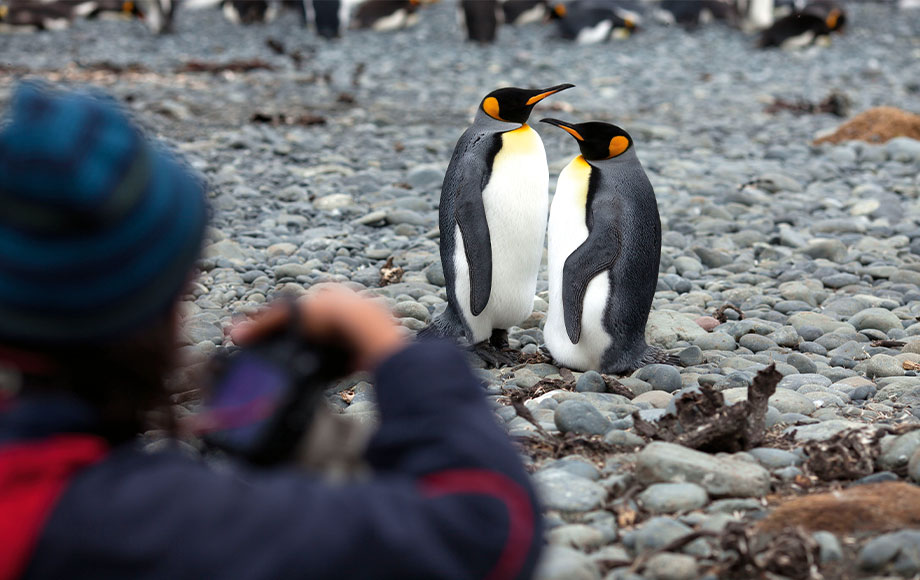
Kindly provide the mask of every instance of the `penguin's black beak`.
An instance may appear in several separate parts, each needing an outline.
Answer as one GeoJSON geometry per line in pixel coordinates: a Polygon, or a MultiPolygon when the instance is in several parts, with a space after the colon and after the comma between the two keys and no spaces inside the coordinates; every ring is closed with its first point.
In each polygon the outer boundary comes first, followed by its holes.
{"type": "Polygon", "coordinates": [[[573,87],[575,85],[566,83],[558,85],[545,89],[539,91],[525,102],[527,106],[531,106],[548,97],[554,94],[573,87]]]}
{"type": "Polygon", "coordinates": [[[545,118],[540,121],[541,122],[556,126],[564,130],[573,136],[577,141],[584,141],[584,137],[579,133],[574,124],[551,118],[545,118]]]}

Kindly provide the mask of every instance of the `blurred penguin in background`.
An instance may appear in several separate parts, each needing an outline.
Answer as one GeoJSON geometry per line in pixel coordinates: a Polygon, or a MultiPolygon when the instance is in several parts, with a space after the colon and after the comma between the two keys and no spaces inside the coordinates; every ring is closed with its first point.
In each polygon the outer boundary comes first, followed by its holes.
{"type": "Polygon", "coordinates": [[[277,16],[281,5],[277,2],[268,0],[222,0],[220,4],[224,17],[232,23],[246,25],[258,23],[265,23],[273,21],[277,16]]]}
{"type": "Polygon", "coordinates": [[[840,32],[844,29],[847,20],[846,15],[841,6],[832,0],[816,0],[780,19],[767,29],[763,31],[758,41],[758,46],[762,48],[780,48],[788,50],[810,46],[817,44],[825,44],[829,43],[831,33],[840,32]]]}
{"type": "Polygon", "coordinates": [[[312,2],[301,1],[301,11],[303,15],[303,21],[305,26],[312,21],[319,36],[326,39],[332,39],[340,37],[345,19],[344,14],[343,2],[339,0],[312,0],[312,2]]]}
{"type": "Polygon", "coordinates": [[[745,32],[750,33],[754,33],[768,28],[774,23],[775,19],[774,10],[775,10],[776,0],[736,0],[736,7],[741,29],[745,32]]]}
{"type": "Polygon", "coordinates": [[[152,32],[157,34],[170,32],[176,3],[172,0],[87,0],[83,1],[67,0],[8,0],[0,3],[0,29],[51,30],[60,30],[66,28],[77,18],[117,18],[142,20],[152,32]]]}
{"type": "Polygon", "coordinates": [[[548,0],[503,0],[501,4],[504,22],[503,23],[516,26],[543,22],[549,18],[551,12],[548,0]]]}
{"type": "Polygon", "coordinates": [[[614,0],[576,0],[565,3],[559,2],[553,6],[551,19],[555,20],[559,36],[565,39],[574,41],[579,44],[593,44],[607,41],[613,38],[627,38],[638,29],[639,22],[641,17],[637,11],[629,9],[635,7],[632,3],[627,3],[614,0]]]}
{"type": "Polygon", "coordinates": [[[358,4],[350,20],[350,29],[371,29],[377,31],[388,31],[397,30],[413,26],[418,23],[419,19],[418,11],[421,4],[420,0],[364,0],[358,4]]]}
{"type": "Polygon", "coordinates": [[[460,0],[460,20],[467,33],[467,39],[474,42],[485,43],[491,43],[495,40],[499,23],[500,6],[497,0],[460,0]]]}
{"type": "Polygon", "coordinates": [[[667,25],[678,25],[688,29],[693,29],[697,27],[714,21],[729,22],[736,20],[736,9],[730,0],[663,0],[658,6],[654,15],[656,20],[667,25]]]}

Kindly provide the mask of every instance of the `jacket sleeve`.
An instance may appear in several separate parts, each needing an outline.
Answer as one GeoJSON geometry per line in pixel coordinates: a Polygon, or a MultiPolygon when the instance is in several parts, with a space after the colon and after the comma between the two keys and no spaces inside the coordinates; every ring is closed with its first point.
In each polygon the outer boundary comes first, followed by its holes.
{"type": "Polygon", "coordinates": [[[189,460],[121,451],[79,476],[66,491],[44,531],[30,569],[29,578],[80,577],[185,578],[286,578],[337,579],[384,578],[505,579],[530,577],[542,542],[539,512],[528,479],[512,446],[489,410],[477,382],[459,352],[444,343],[416,343],[384,363],[378,371],[377,389],[383,422],[367,453],[377,473],[366,483],[330,485],[295,472],[259,471],[244,474],[220,473],[189,460]]]}

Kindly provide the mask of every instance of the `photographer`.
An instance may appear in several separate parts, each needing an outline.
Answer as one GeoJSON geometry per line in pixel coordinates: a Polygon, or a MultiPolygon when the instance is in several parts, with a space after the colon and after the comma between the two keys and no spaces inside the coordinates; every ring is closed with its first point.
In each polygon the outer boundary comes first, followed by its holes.
{"type": "MultiPolygon", "coordinates": [[[[336,341],[354,353],[354,367],[374,372],[382,421],[365,454],[374,474],[363,482],[332,485],[295,468],[215,470],[172,449],[150,454],[136,441],[151,413],[170,416],[164,377],[174,363],[178,297],[191,276],[207,217],[202,187],[179,162],[146,141],[114,105],[84,95],[47,92],[26,84],[13,97],[9,119],[0,132],[0,366],[15,369],[21,384],[17,393],[0,400],[0,580],[19,578],[299,578],[529,578],[542,541],[540,517],[529,481],[503,431],[498,426],[461,354],[445,343],[407,343],[388,312],[344,289],[322,292],[297,303],[301,332],[315,342],[336,341]]],[[[291,309],[275,307],[233,329],[233,339],[246,346],[290,320],[291,309]]]]}

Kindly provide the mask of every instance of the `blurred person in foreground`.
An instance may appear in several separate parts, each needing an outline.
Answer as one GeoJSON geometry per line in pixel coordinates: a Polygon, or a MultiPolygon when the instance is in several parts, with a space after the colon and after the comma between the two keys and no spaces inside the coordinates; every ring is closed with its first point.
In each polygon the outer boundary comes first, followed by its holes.
{"type": "MultiPolygon", "coordinates": [[[[9,117],[0,130],[0,364],[20,377],[18,392],[0,397],[0,579],[105,578],[299,578],[529,578],[542,542],[540,515],[527,477],[459,351],[439,342],[408,344],[387,311],[345,290],[322,292],[297,303],[303,333],[315,341],[344,340],[356,357],[355,367],[375,372],[382,420],[364,455],[374,474],[364,481],[333,485],[297,468],[259,469],[237,466],[217,471],[173,448],[150,454],[137,441],[150,415],[171,413],[163,379],[174,362],[179,296],[191,276],[207,220],[203,186],[182,164],[146,139],[113,104],[83,94],[53,92],[27,83],[14,94],[9,117]]],[[[233,340],[243,344],[283,323],[292,309],[276,307],[233,329],[233,340]]]]}

